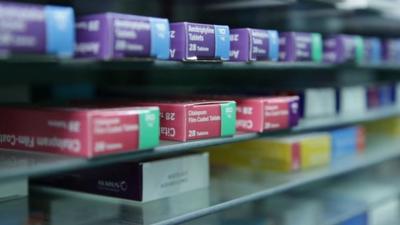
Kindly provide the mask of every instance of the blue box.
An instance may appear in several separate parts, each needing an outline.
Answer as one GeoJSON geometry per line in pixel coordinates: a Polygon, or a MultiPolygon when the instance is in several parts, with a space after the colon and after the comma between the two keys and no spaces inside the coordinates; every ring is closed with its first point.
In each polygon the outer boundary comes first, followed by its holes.
{"type": "Polygon", "coordinates": [[[69,7],[47,6],[45,7],[46,27],[47,34],[46,37],[46,45],[47,53],[57,55],[63,57],[72,57],[74,53],[75,47],[75,18],[73,9],[69,7]]]}
{"type": "Polygon", "coordinates": [[[378,64],[382,62],[383,56],[383,51],[382,42],[379,38],[375,37],[367,37],[365,38],[364,39],[364,49],[365,47],[364,54],[364,61],[365,63],[374,64],[378,64]]]}
{"type": "Polygon", "coordinates": [[[363,213],[349,219],[345,221],[340,223],[339,225],[367,225],[368,223],[368,218],[367,213],[363,213]]]}
{"type": "Polygon", "coordinates": [[[381,107],[387,106],[394,105],[396,100],[395,97],[395,86],[393,85],[383,85],[379,87],[379,102],[381,107]]]}
{"type": "Polygon", "coordinates": [[[150,17],[149,19],[151,28],[151,50],[150,55],[158,59],[168,59],[169,57],[170,41],[170,34],[169,23],[168,19],[150,17]]]}
{"type": "Polygon", "coordinates": [[[354,155],[357,153],[358,145],[359,127],[349,127],[347,128],[341,128],[330,132],[331,136],[332,144],[332,159],[333,161],[339,159],[343,157],[354,155]]]}

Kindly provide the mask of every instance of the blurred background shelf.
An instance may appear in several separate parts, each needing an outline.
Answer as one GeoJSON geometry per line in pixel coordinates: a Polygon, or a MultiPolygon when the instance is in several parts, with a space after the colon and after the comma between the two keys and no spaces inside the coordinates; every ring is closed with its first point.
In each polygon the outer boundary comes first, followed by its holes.
{"type": "Polygon", "coordinates": [[[272,7],[286,5],[295,3],[298,0],[251,0],[247,1],[239,0],[235,0],[237,1],[222,2],[222,0],[219,4],[217,0],[216,2],[218,3],[214,3],[208,4],[205,8],[208,10],[239,10],[252,8],[263,7],[272,7]]]}
{"type": "MultiPolygon", "coordinates": [[[[274,195],[317,181],[323,180],[382,163],[389,160],[395,159],[400,157],[399,141],[391,141],[384,139],[373,138],[369,141],[367,150],[364,154],[352,157],[344,158],[340,161],[329,166],[316,168],[294,173],[278,173],[248,170],[235,168],[225,168],[212,171],[211,186],[207,189],[202,189],[185,193],[172,197],[141,204],[93,195],[42,187],[36,189],[40,194],[35,198],[41,198],[45,195],[49,202],[65,200],[69,204],[78,204],[79,201],[90,201],[94,208],[107,207],[115,207],[119,210],[109,221],[116,223],[123,221],[127,224],[177,224],[226,209],[274,195]],[[41,192],[45,189],[45,193],[41,192]]],[[[61,219],[62,212],[54,209],[51,213],[61,219]]],[[[62,202],[59,209],[67,207],[62,202]]],[[[349,211],[349,213],[358,213],[355,211],[349,211]]],[[[72,213],[78,213],[72,209],[72,213]]],[[[43,203],[44,206],[49,204],[43,203]]]]}
{"type": "Polygon", "coordinates": [[[340,176],[330,179],[292,189],[286,192],[236,206],[229,209],[192,220],[184,223],[184,225],[199,225],[203,224],[216,225],[229,225],[232,223],[248,222],[252,224],[263,224],[271,222],[274,224],[297,225],[331,225],[348,224],[350,220],[362,221],[363,220],[370,222],[366,224],[397,224],[398,216],[400,212],[398,207],[400,188],[398,179],[392,179],[398,168],[398,159],[386,163],[377,165],[364,170],[356,171],[344,176],[340,176]]]}

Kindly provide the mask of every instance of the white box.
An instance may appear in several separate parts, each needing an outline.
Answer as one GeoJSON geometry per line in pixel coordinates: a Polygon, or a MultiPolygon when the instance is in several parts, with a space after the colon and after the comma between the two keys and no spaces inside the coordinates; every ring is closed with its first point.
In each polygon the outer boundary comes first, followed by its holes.
{"type": "Polygon", "coordinates": [[[336,113],[336,103],[335,88],[309,88],[304,91],[304,117],[307,118],[319,117],[328,116],[334,116],[336,113]]]}
{"type": "Polygon", "coordinates": [[[347,115],[350,114],[355,115],[362,114],[366,112],[367,112],[367,96],[365,87],[361,86],[352,86],[350,87],[343,87],[339,89],[338,94],[339,113],[343,115],[347,115]]]}

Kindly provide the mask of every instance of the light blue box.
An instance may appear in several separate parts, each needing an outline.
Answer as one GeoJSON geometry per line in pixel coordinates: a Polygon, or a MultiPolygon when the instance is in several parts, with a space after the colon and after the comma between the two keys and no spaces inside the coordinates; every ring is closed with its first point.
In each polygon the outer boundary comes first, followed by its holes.
{"type": "Polygon", "coordinates": [[[268,55],[269,53],[269,59],[272,61],[278,61],[279,57],[279,36],[277,31],[273,30],[268,30],[269,42],[269,50],[268,55]]]}
{"type": "Polygon", "coordinates": [[[168,59],[169,57],[170,41],[170,30],[169,23],[168,19],[156,18],[150,18],[151,34],[151,48],[150,52],[151,56],[152,56],[159,59],[168,59]]]}
{"type": "Polygon", "coordinates": [[[358,128],[359,127],[349,127],[347,128],[343,128],[332,131],[331,130],[332,150],[332,159],[333,161],[347,156],[355,155],[357,151],[358,128]]]}
{"type": "Polygon", "coordinates": [[[215,56],[216,58],[220,58],[222,60],[229,60],[230,44],[230,31],[228,26],[218,25],[214,25],[215,31],[215,56]]]}
{"type": "Polygon", "coordinates": [[[75,22],[74,11],[71,7],[46,6],[44,10],[45,14],[46,22],[46,45],[47,53],[53,54],[62,57],[71,57],[74,55],[75,45],[75,22]]]}

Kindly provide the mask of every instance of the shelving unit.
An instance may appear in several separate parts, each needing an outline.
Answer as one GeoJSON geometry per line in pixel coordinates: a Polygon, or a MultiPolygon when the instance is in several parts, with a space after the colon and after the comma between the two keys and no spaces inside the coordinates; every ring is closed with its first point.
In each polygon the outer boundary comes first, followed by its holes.
{"type": "MultiPolygon", "coordinates": [[[[201,94],[264,95],[281,91],[298,93],[307,88],[328,87],[338,89],[347,86],[371,86],[377,84],[400,84],[400,63],[359,64],[355,63],[336,64],[303,62],[215,62],[210,61],[186,62],[134,58],[105,61],[86,59],[62,59],[50,56],[14,55],[0,55],[0,92],[9,85],[20,85],[30,90],[29,103],[65,103],[65,99],[57,99],[52,91],[61,86],[72,89],[74,85],[88,85],[96,98],[123,96],[137,97],[141,96],[166,98],[172,94],[182,95],[201,94]]],[[[32,186],[29,197],[17,200],[0,202],[0,222],[18,223],[31,225],[42,224],[54,225],[63,224],[101,225],[118,224],[134,225],[141,224],[167,225],[185,223],[212,215],[217,215],[226,210],[259,201],[300,188],[338,178],[350,176],[355,173],[392,162],[400,162],[400,141],[374,135],[368,139],[367,152],[346,158],[330,165],[291,173],[277,173],[239,168],[211,167],[211,184],[209,188],[192,191],[145,203],[136,202],[44,187],[32,186]]],[[[182,21],[216,24],[226,24],[232,27],[246,27],[284,31],[319,32],[323,34],[345,33],[384,38],[400,37],[399,25],[400,18],[386,16],[383,8],[342,9],[335,6],[339,1],[311,0],[237,0],[200,1],[192,0],[140,1],[103,0],[102,4],[89,0],[71,0],[49,1],[43,0],[42,4],[53,3],[72,6],[78,15],[96,12],[112,11],[168,18],[171,22],[182,21]]],[[[30,180],[82,169],[93,169],[125,162],[134,162],[179,156],[206,151],[202,148],[269,137],[278,137],[309,132],[328,131],[336,128],[400,116],[399,100],[396,105],[373,109],[361,114],[339,114],[333,117],[321,117],[301,120],[299,125],[291,129],[260,133],[247,133],[239,132],[235,136],[187,142],[161,141],[160,146],[150,149],[88,159],[58,155],[6,149],[0,150],[0,185],[9,181],[30,180]]],[[[346,207],[339,213],[325,218],[326,225],[337,225],[349,218],[367,210],[369,206],[346,207]]],[[[393,181],[400,189],[400,182],[393,181]]],[[[29,0],[12,0],[25,2],[29,0]]]]}
{"type": "MultiPolygon", "coordinates": [[[[226,209],[277,194],[307,184],[376,165],[380,163],[400,157],[400,150],[399,146],[400,142],[381,139],[370,140],[368,147],[364,154],[344,159],[339,164],[293,173],[273,173],[235,169],[219,171],[212,173],[211,185],[209,189],[202,189],[185,193],[172,197],[141,204],[113,199],[107,198],[100,198],[97,196],[48,188],[36,188],[40,192],[45,191],[44,196],[50,192],[54,199],[63,199],[70,204],[76,202],[85,201],[99,207],[104,204],[109,204],[120,209],[118,214],[113,218],[109,220],[114,222],[125,221],[129,224],[155,224],[159,225],[170,224],[177,224],[226,209]],[[182,207],[183,202],[191,202],[182,207]],[[381,148],[384,143],[385,147],[381,148]]],[[[57,214],[62,212],[51,212],[57,214]]],[[[40,194],[38,198],[42,197],[40,194]]]]}
{"type": "MultiPolygon", "coordinates": [[[[377,166],[373,166],[365,171],[362,170],[355,172],[350,176],[321,183],[316,187],[309,185],[304,189],[293,188],[287,193],[273,195],[261,200],[253,201],[233,207],[219,214],[213,214],[183,223],[185,225],[193,225],[204,224],[217,225],[219,220],[224,221],[224,218],[239,218],[240,221],[257,218],[261,221],[270,221],[271,217],[277,217],[276,213],[281,216],[288,215],[289,221],[292,214],[296,207],[301,207],[315,210],[322,210],[321,214],[316,213],[311,215],[300,215],[309,218],[308,222],[314,222],[311,224],[333,225],[340,224],[348,220],[372,210],[398,197],[400,192],[399,185],[399,181],[390,178],[395,172],[393,171],[382,174],[376,172],[383,169],[380,162],[377,166]],[[362,194],[351,197],[339,193],[333,194],[327,194],[331,188],[337,185],[343,185],[343,183],[353,183],[351,182],[366,185],[371,184],[375,185],[375,191],[381,187],[381,193],[370,191],[370,195],[362,194]],[[280,205],[274,210],[274,204],[278,200],[283,198],[285,202],[284,206],[280,205]],[[260,210],[267,202],[268,204],[268,209],[260,210]],[[269,203],[272,198],[274,203],[269,203]],[[318,221],[311,221],[311,218],[318,221]],[[386,191],[390,188],[391,192],[386,191]]],[[[392,216],[388,215],[390,222],[384,224],[397,224],[397,220],[392,220],[397,216],[392,216]]],[[[302,216],[297,221],[299,225],[307,225],[302,216]]],[[[399,159],[394,159],[389,162],[393,165],[399,159]]],[[[353,185],[353,187],[348,187],[350,191],[358,186],[353,185]]],[[[388,220],[385,217],[380,219],[388,220]]],[[[353,192],[361,191],[357,189],[353,192]]],[[[306,213],[307,211],[301,211],[306,213]]]]}

